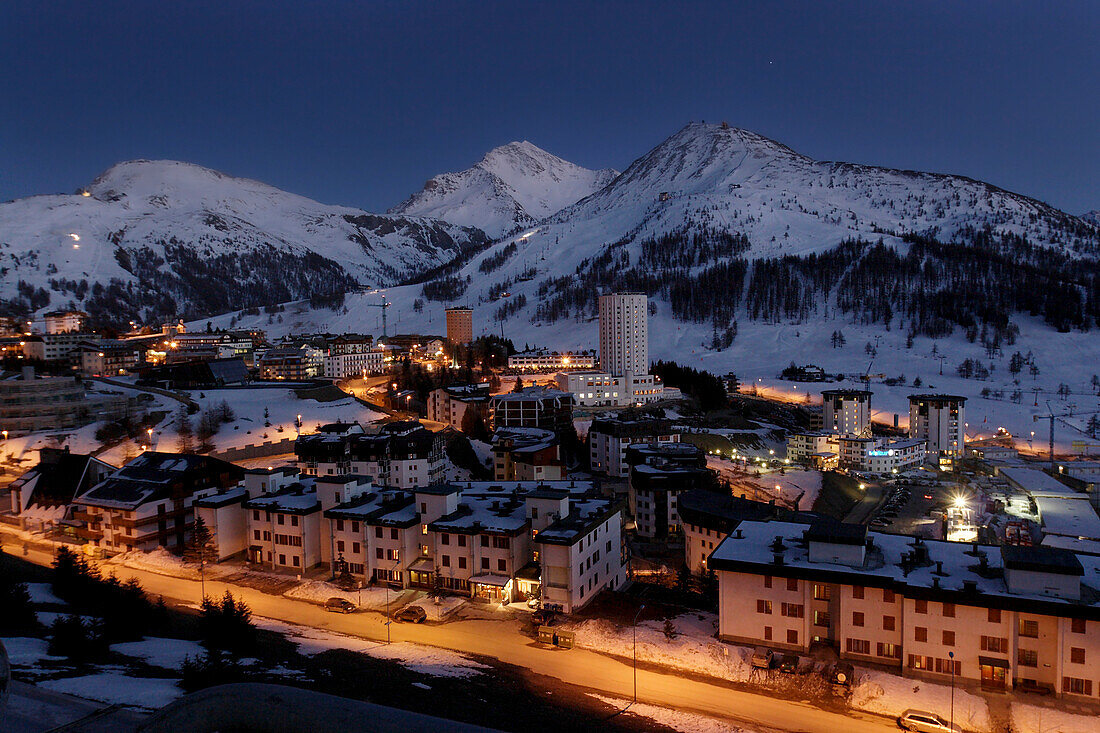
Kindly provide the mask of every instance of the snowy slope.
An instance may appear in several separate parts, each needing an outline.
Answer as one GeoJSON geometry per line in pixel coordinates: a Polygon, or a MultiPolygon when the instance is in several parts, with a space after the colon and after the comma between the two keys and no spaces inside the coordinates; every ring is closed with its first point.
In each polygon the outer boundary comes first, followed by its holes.
{"type": "Polygon", "coordinates": [[[433,217],[459,225],[478,227],[494,238],[528,227],[604,187],[618,174],[612,169],[590,170],[573,164],[549,153],[524,140],[510,143],[492,150],[471,168],[455,173],[444,173],[429,180],[422,190],[390,210],[390,214],[433,217]]]}
{"type": "Polygon", "coordinates": [[[51,292],[49,303],[34,302],[35,309],[64,306],[71,300],[78,306],[126,311],[124,320],[166,318],[179,313],[192,316],[365,286],[387,285],[425,269],[454,260],[467,246],[485,241],[482,232],[431,220],[376,215],[350,208],[324,205],[264,184],[175,161],[133,161],[115,165],[89,185],[87,194],[35,196],[0,204],[0,298],[13,298],[20,280],[51,292]],[[117,286],[96,300],[95,284],[117,286]]]}

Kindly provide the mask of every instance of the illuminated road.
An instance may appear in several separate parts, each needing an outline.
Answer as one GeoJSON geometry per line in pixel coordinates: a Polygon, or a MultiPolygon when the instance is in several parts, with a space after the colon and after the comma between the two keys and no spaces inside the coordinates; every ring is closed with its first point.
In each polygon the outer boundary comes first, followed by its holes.
{"type": "MultiPolygon", "coordinates": [[[[633,679],[631,662],[580,649],[550,650],[538,645],[521,631],[523,624],[519,619],[507,618],[500,620],[461,620],[438,625],[392,624],[392,641],[405,641],[487,656],[575,685],[627,700],[633,696],[633,679]]],[[[821,733],[880,733],[897,728],[894,720],[852,711],[843,714],[824,710],[806,702],[793,701],[740,690],[716,681],[706,681],[640,667],[637,674],[638,700],[677,709],[695,711],[772,729],[821,733]]],[[[380,641],[386,638],[382,615],[369,612],[348,615],[327,613],[319,606],[217,581],[207,580],[207,594],[217,596],[228,590],[248,603],[255,615],[380,641]]],[[[149,594],[196,605],[201,592],[197,582],[116,566],[110,567],[121,579],[136,577],[149,594]]],[[[48,565],[51,555],[32,549],[27,559],[48,565]]],[[[21,545],[9,544],[9,551],[18,557],[21,545]]]]}

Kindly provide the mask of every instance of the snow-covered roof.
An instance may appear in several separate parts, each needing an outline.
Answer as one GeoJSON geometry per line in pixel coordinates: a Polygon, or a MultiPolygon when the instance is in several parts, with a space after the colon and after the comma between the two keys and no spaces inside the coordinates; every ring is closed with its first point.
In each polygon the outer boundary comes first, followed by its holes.
{"type": "Polygon", "coordinates": [[[1033,496],[1039,511],[1040,522],[1046,534],[1078,538],[1100,540],[1100,517],[1090,503],[1088,496],[1082,494],[1074,497],[1052,496],[1033,496]]]}
{"type": "Polygon", "coordinates": [[[1070,487],[1045,473],[1041,470],[1033,468],[1011,467],[1000,468],[999,474],[1003,476],[1012,484],[1035,497],[1042,496],[1075,496],[1080,494],[1070,487]]]}

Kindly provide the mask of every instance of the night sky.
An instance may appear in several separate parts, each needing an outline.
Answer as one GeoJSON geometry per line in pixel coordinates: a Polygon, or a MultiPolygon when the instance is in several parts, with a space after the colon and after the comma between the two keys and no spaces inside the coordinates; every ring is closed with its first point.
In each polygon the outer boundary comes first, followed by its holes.
{"type": "Polygon", "coordinates": [[[760,132],[812,157],[963,174],[1039,198],[1077,214],[1100,205],[1100,2],[755,3],[747,9],[731,3],[580,3],[236,1],[201,2],[5,1],[0,6],[0,200],[40,193],[72,191],[117,161],[136,158],[177,158],[263,181],[322,201],[382,210],[400,201],[435,173],[466,168],[494,146],[523,138],[582,166],[622,168],[690,120],[723,121],[760,132]]]}

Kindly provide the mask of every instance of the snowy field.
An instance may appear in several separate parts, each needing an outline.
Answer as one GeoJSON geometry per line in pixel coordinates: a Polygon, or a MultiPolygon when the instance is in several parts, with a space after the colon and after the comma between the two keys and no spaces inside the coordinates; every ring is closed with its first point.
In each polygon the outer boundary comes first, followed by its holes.
{"type": "Polygon", "coordinates": [[[1096,715],[1076,714],[1055,709],[1014,702],[1011,706],[1011,720],[1014,733],[1096,733],[1100,728],[1100,720],[1096,715]]]}
{"type": "Polygon", "coordinates": [[[198,642],[169,638],[147,637],[141,641],[121,643],[111,645],[111,650],[122,655],[139,659],[150,665],[171,670],[180,670],[186,658],[198,659],[203,655],[205,650],[198,642]]]}
{"type": "MultiPolygon", "coordinates": [[[[852,690],[850,704],[852,708],[889,716],[898,716],[910,708],[935,711],[946,716],[951,706],[951,688],[946,685],[935,684],[922,680],[910,679],[887,673],[860,668],[857,672],[857,682],[852,690]]],[[[954,693],[954,712],[955,724],[964,730],[985,733],[990,730],[991,722],[988,707],[984,699],[955,687],[954,693]]]]}
{"type": "Polygon", "coordinates": [[[184,694],[173,679],[137,677],[111,671],[76,677],[40,681],[37,685],[47,689],[101,702],[125,705],[148,710],[155,710],[168,704],[184,694]]]}
{"type": "Polygon", "coordinates": [[[299,652],[309,655],[340,649],[366,654],[375,658],[395,661],[409,670],[436,677],[469,677],[489,668],[451,651],[402,642],[386,644],[315,628],[294,625],[268,618],[258,617],[254,619],[258,628],[282,634],[298,646],[299,652]]]}
{"type": "Polygon", "coordinates": [[[589,696],[620,710],[630,706],[624,717],[633,717],[644,718],[682,733],[749,733],[752,729],[735,725],[704,715],[686,712],[644,703],[630,704],[630,700],[623,700],[590,693],[589,696]]]}

